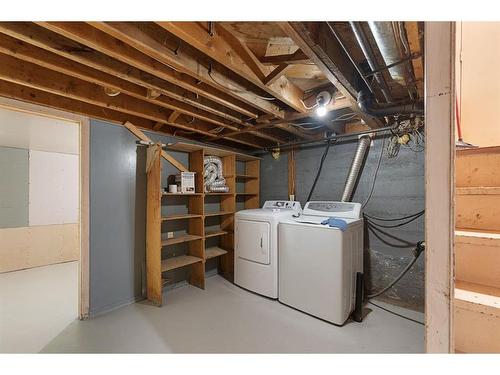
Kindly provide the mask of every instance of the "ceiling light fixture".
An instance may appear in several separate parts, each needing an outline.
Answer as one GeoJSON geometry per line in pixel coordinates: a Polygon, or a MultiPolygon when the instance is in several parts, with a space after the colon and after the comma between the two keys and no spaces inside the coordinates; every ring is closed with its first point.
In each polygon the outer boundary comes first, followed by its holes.
{"type": "Polygon", "coordinates": [[[322,117],[326,115],[327,113],[327,106],[330,102],[332,99],[332,97],[330,93],[326,91],[321,91],[316,97],[316,114],[318,117],[322,117]]]}

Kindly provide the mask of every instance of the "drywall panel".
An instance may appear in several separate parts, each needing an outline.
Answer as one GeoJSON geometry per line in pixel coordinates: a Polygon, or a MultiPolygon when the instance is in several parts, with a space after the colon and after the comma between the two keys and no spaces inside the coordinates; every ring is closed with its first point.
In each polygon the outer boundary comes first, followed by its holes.
{"type": "Polygon", "coordinates": [[[28,150],[0,146],[0,228],[10,228],[28,226],[28,150]]]}
{"type": "Polygon", "coordinates": [[[4,146],[44,151],[75,154],[79,154],[79,124],[71,121],[44,116],[27,112],[10,109],[0,106],[0,146],[4,146]]]}
{"type": "Polygon", "coordinates": [[[59,263],[78,260],[79,258],[79,228],[78,224],[65,224],[61,225],[50,225],[16,228],[12,228],[0,229],[0,272],[6,272],[59,263]]]}
{"type": "Polygon", "coordinates": [[[77,223],[79,215],[79,159],[78,155],[57,153],[31,150],[29,158],[29,226],[72,223],[77,223]]]}

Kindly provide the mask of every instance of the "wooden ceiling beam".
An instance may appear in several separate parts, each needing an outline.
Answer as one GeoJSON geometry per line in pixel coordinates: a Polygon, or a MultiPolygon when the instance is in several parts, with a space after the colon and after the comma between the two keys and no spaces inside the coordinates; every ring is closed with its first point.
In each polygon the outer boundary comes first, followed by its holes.
{"type": "MultiPolygon", "coordinates": [[[[27,102],[82,115],[97,119],[121,124],[127,121],[133,122],[142,128],[150,130],[154,127],[154,121],[116,111],[108,108],[104,108],[69,98],[56,95],[39,90],[14,83],[5,81],[0,81],[0,96],[27,102]]],[[[172,135],[175,128],[165,125],[161,131],[166,134],[172,135]]]]}
{"type": "Polygon", "coordinates": [[[66,22],[36,22],[41,26],[100,52],[161,78],[196,92],[200,90],[200,81],[205,85],[201,86],[206,91],[206,85],[215,90],[220,91],[261,111],[268,113],[273,113],[280,117],[283,113],[278,106],[260,98],[237,82],[233,81],[213,71],[210,77],[208,68],[202,65],[193,57],[181,50],[175,51],[168,48],[133,24],[124,22],[107,23],[103,22],[94,22],[90,24],[66,22]],[[213,77],[223,84],[218,84],[211,78],[213,77]],[[185,75],[191,76],[191,80],[185,79],[185,75]]]}
{"type": "MultiPolygon", "coordinates": [[[[279,125],[281,125],[289,123],[309,117],[314,116],[314,113],[310,112],[306,113],[300,113],[295,112],[291,113],[287,113],[285,116],[285,119],[279,119],[267,122],[261,123],[256,125],[251,129],[256,130],[261,130],[266,128],[275,127],[280,127],[284,130],[289,129],[289,130],[294,128],[290,127],[284,127],[279,125]]],[[[339,109],[351,108],[352,103],[345,98],[337,99],[327,107],[327,111],[341,110],[339,109]]],[[[235,134],[240,134],[250,131],[247,127],[238,131],[226,133],[230,135],[235,134]]],[[[308,134],[302,133],[302,138],[308,138],[308,134]]],[[[294,131],[296,132],[301,131],[295,128],[294,131]]]]}
{"type": "Polygon", "coordinates": [[[263,79],[263,83],[267,85],[271,85],[282,77],[283,75],[290,66],[286,64],[281,64],[274,69],[263,79]]]}
{"type": "Polygon", "coordinates": [[[259,67],[260,63],[257,59],[242,58],[242,51],[246,52],[242,46],[242,42],[224,28],[218,24],[215,24],[215,34],[211,37],[206,29],[199,22],[158,22],[156,23],[169,32],[179,38],[244,79],[256,86],[268,94],[278,99],[298,112],[305,112],[306,110],[300,101],[304,95],[303,91],[291,82],[286,77],[281,76],[274,82],[267,84],[263,82],[266,75],[266,66],[259,67]],[[240,48],[235,48],[236,45],[240,44],[240,48]],[[240,51],[238,54],[233,51],[240,51]]]}
{"type": "MultiPolygon", "coordinates": [[[[210,132],[216,129],[213,125],[198,121],[191,122],[184,120],[169,124],[168,119],[171,113],[161,107],[141,101],[123,94],[113,97],[106,95],[100,86],[47,69],[31,63],[25,62],[0,53],[0,79],[6,81],[49,93],[76,100],[104,108],[162,123],[185,131],[194,132],[213,138],[217,138],[217,134],[210,132]]],[[[226,138],[249,145],[248,141],[241,137],[230,135],[226,138]]],[[[262,148],[262,143],[252,143],[252,147],[262,148]]]]}
{"type": "Polygon", "coordinates": [[[242,102],[237,102],[226,94],[217,92],[212,87],[198,83],[194,78],[190,80],[187,76],[183,78],[187,86],[182,87],[144,72],[127,64],[90,49],[85,49],[79,44],[32,23],[18,22],[0,22],[0,32],[68,59],[150,89],[157,90],[169,97],[198,107],[216,115],[237,123],[242,121],[238,114],[257,119],[259,113],[242,102]]]}
{"type": "Polygon", "coordinates": [[[263,65],[278,65],[285,64],[289,65],[298,64],[305,64],[312,63],[308,56],[303,53],[299,48],[296,52],[290,54],[280,55],[264,56],[259,59],[263,65]]]}
{"type": "Polygon", "coordinates": [[[351,104],[350,108],[356,113],[372,128],[377,128],[383,126],[380,121],[362,112],[357,103],[357,91],[360,90],[356,81],[359,76],[356,76],[357,73],[337,40],[332,34],[326,22],[287,22],[279,24],[285,32],[316,65],[347,99],[351,104]]]}
{"type": "Polygon", "coordinates": [[[129,82],[94,69],[77,63],[33,46],[29,46],[21,41],[17,41],[8,36],[0,34],[0,52],[17,58],[52,70],[115,90],[145,101],[209,122],[219,126],[223,126],[236,131],[239,128],[233,124],[224,121],[223,119],[192,106],[168,97],[160,96],[153,98],[148,95],[147,89],[129,82]]]}
{"type": "MultiPolygon", "coordinates": [[[[138,99],[162,106],[180,114],[182,113],[232,130],[237,130],[238,127],[200,109],[175,100],[169,97],[161,96],[155,99],[148,97],[147,89],[103,72],[99,70],[86,66],[34,46],[29,46],[22,41],[16,40],[9,36],[0,34],[0,52],[43,67],[105,87],[108,87],[138,99]]],[[[256,131],[254,134],[272,142],[284,143],[286,139],[281,139],[262,132],[256,131]]],[[[252,125],[242,122],[247,127],[252,125]]],[[[162,128],[158,124],[157,129],[162,128]]]]}

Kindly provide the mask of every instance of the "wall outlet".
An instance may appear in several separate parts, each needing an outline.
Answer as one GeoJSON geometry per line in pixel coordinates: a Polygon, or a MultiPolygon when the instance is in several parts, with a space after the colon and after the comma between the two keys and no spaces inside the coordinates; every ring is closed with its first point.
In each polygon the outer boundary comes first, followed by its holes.
{"type": "Polygon", "coordinates": [[[170,239],[174,237],[174,232],[167,232],[167,239],[170,239]]]}

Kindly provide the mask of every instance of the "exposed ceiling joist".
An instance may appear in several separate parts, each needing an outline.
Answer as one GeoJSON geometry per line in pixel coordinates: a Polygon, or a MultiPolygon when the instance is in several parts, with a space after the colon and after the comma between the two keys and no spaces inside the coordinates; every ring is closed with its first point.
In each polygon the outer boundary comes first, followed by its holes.
{"type": "Polygon", "coordinates": [[[316,65],[347,99],[351,104],[351,109],[356,113],[372,128],[377,128],[382,126],[380,121],[362,112],[358,106],[356,96],[358,89],[357,77],[354,68],[336,38],[332,35],[326,22],[286,22],[280,24],[282,28],[294,41],[299,47],[316,65]]]}
{"type": "MultiPolygon", "coordinates": [[[[310,117],[315,115],[311,112],[307,113],[299,113],[295,112],[293,113],[287,113],[284,119],[279,119],[258,124],[253,127],[253,129],[258,130],[274,127],[279,127],[283,129],[294,129],[294,131],[299,132],[300,130],[291,126],[280,126],[282,125],[291,123],[295,121],[310,117]]],[[[328,112],[341,109],[351,108],[351,102],[345,98],[337,99],[327,107],[328,112]]],[[[248,132],[248,129],[243,129],[233,132],[228,132],[227,135],[242,134],[248,132]]],[[[301,138],[307,138],[309,137],[302,132],[301,138]]],[[[216,138],[222,138],[220,136],[216,138]]],[[[316,136],[310,136],[314,138],[316,136]]]]}
{"type": "Polygon", "coordinates": [[[209,74],[209,69],[203,65],[192,56],[181,49],[173,50],[167,47],[133,24],[124,22],[93,22],[89,25],[74,25],[70,23],[58,22],[40,23],[53,31],[87,45],[108,55],[137,67],[161,78],[170,80],[179,76],[179,72],[185,73],[193,78],[242,101],[266,113],[274,113],[279,117],[282,111],[279,107],[257,96],[238,83],[215,71],[209,74]],[[117,39],[124,43],[117,43],[117,39]],[[213,77],[218,81],[215,83],[213,77]]]}
{"type": "Polygon", "coordinates": [[[260,62],[264,65],[276,65],[285,64],[289,65],[298,64],[306,64],[312,62],[307,55],[305,55],[300,49],[293,53],[282,55],[278,55],[264,56],[260,58],[260,62]]]}
{"type": "Polygon", "coordinates": [[[233,98],[206,85],[201,84],[193,78],[182,77],[183,85],[177,85],[147,73],[127,64],[90,49],[82,49],[79,44],[73,42],[69,39],[30,23],[16,22],[0,22],[0,32],[68,59],[150,89],[159,90],[165,95],[203,109],[207,111],[235,122],[241,121],[238,113],[251,118],[257,118],[259,112],[242,102],[237,102],[233,98]]]}
{"type": "MultiPolygon", "coordinates": [[[[267,67],[260,67],[260,62],[256,59],[252,61],[249,67],[249,59],[242,59],[240,53],[233,53],[239,50],[234,48],[234,44],[243,44],[226,29],[215,23],[215,34],[211,37],[201,23],[193,22],[156,22],[169,32],[175,35],[233,72],[247,80],[272,96],[278,99],[298,112],[305,112],[305,108],[300,101],[303,96],[303,91],[283,76],[278,77],[275,81],[267,84],[263,82],[266,75],[267,67]],[[263,73],[255,74],[259,69],[263,73]]],[[[239,49],[244,48],[241,45],[239,49]]]]}
{"type": "MultiPolygon", "coordinates": [[[[161,107],[141,101],[123,94],[113,97],[106,95],[100,86],[83,81],[77,78],[67,76],[33,64],[16,59],[6,55],[0,54],[0,79],[9,82],[28,87],[48,93],[76,100],[107,109],[150,120],[154,122],[160,122],[184,131],[196,132],[211,138],[216,138],[217,134],[212,133],[214,126],[201,121],[191,122],[179,119],[174,123],[169,123],[168,118],[171,112],[161,107]]],[[[255,142],[255,137],[251,136],[252,142],[240,137],[234,137],[230,135],[228,138],[246,145],[250,145],[260,149],[264,144],[260,142],[255,142]]]]}

